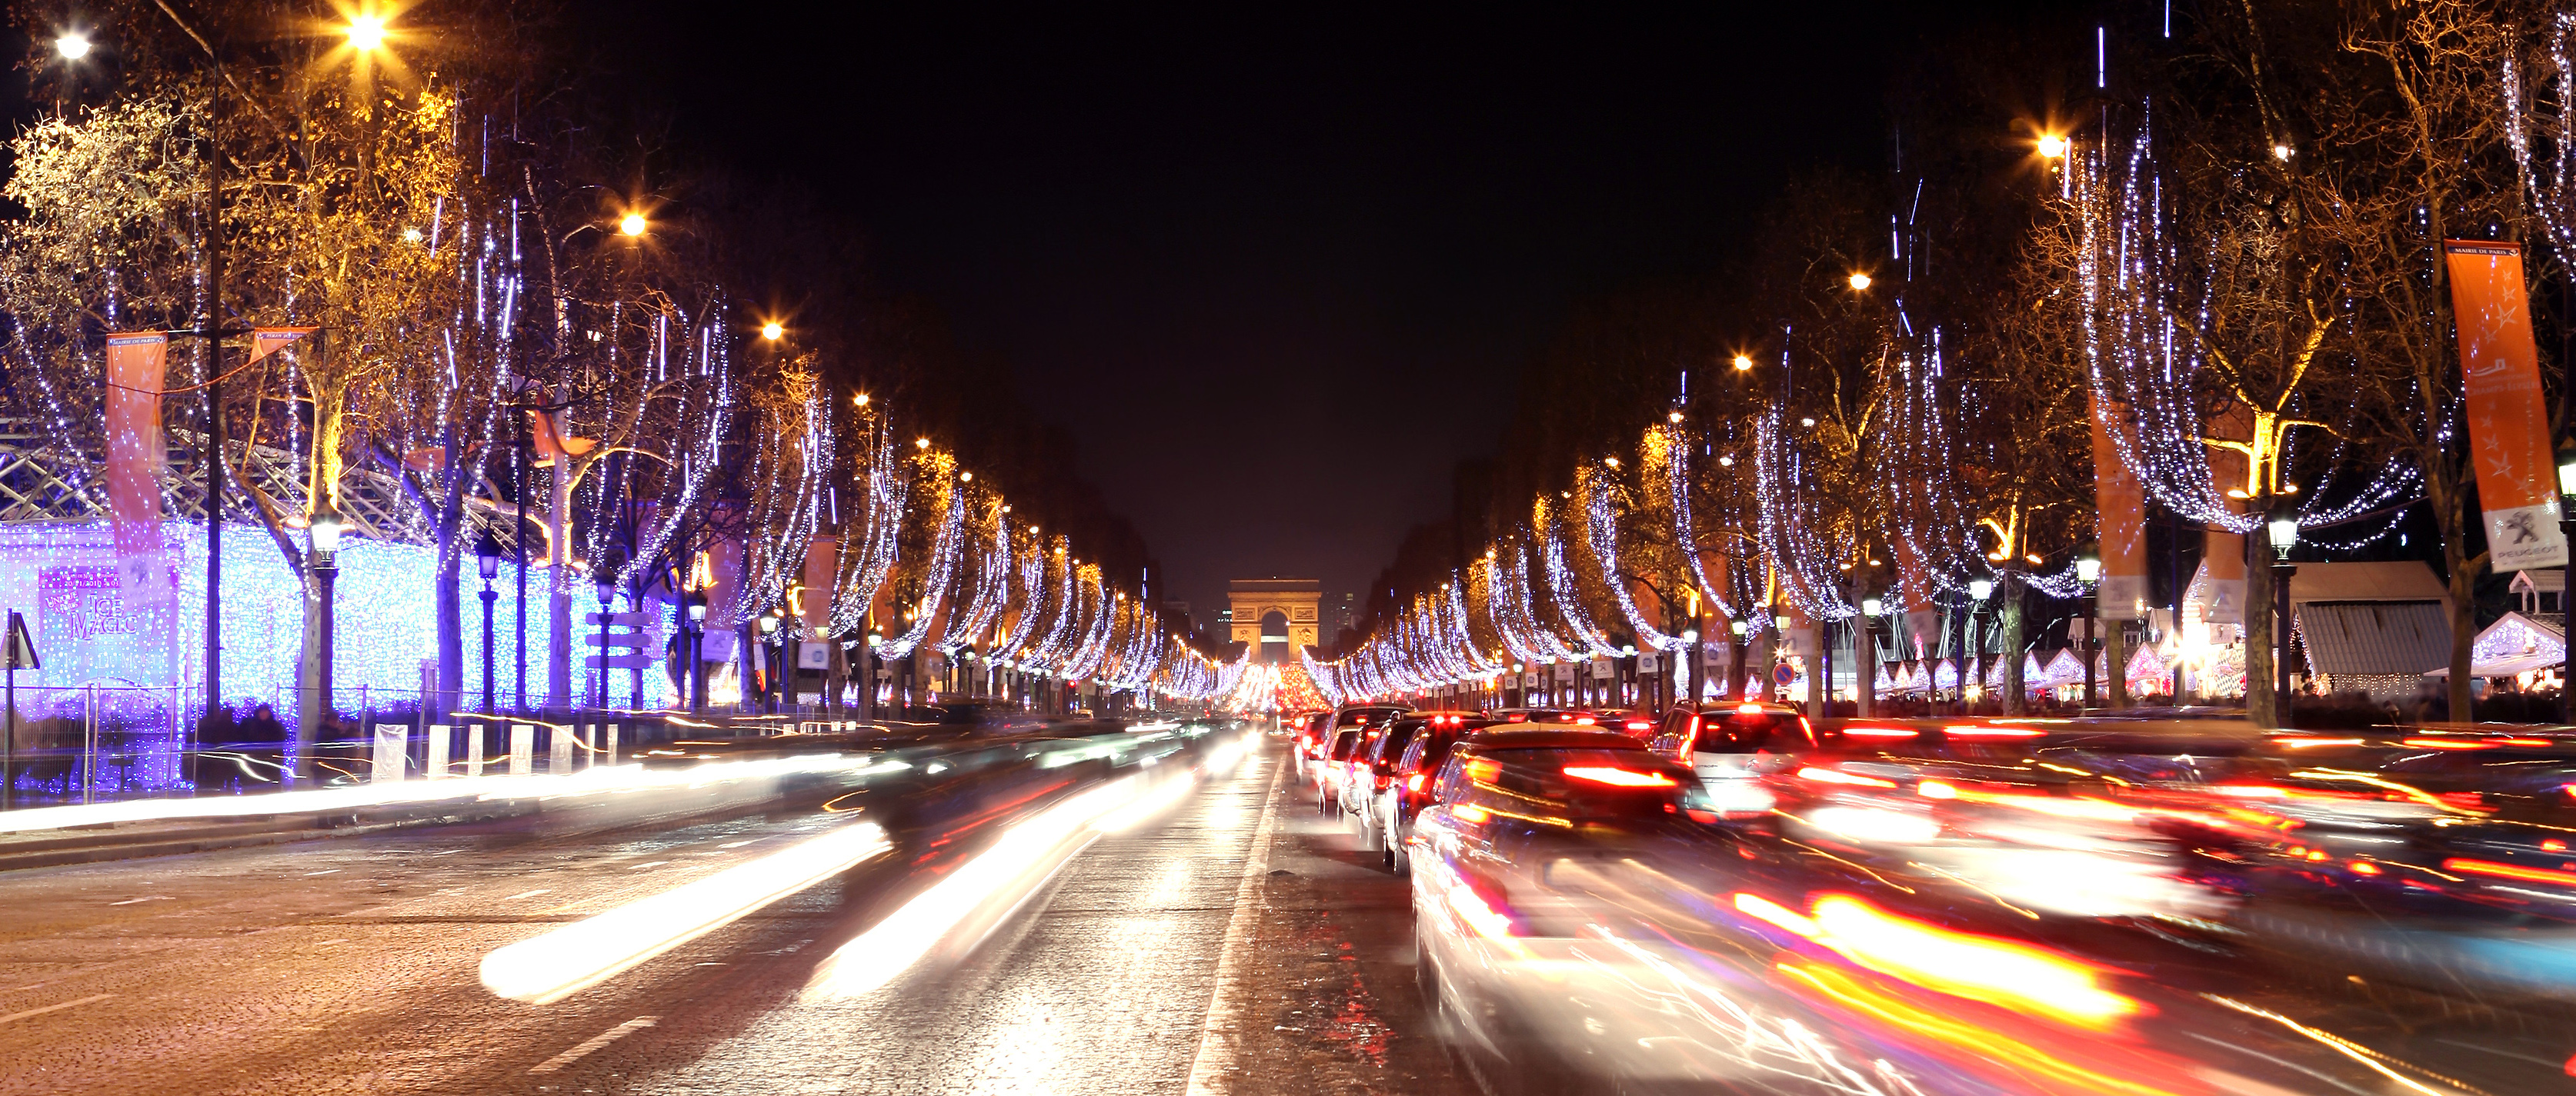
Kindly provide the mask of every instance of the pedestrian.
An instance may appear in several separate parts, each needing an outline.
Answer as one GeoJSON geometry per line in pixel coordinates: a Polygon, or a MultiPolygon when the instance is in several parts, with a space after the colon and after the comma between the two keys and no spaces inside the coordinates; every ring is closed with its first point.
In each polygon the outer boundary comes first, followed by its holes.
{"type": "Polygon", "coordinates": [[[241,782],[245,783],[278,783],[285,756],[286,732],[269,704],[257,705],[250,716],[235,725],[228,743],[242,770],[241,782]]]}

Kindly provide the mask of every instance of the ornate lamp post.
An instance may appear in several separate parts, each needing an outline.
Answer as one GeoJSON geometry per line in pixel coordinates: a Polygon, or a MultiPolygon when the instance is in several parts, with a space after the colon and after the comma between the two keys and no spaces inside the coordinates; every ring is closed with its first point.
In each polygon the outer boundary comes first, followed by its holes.
{"type": "Polygon", "coordinates": [[[2277,621],[2275,636],[2278,654],[2275,660],[2275,713],[2282,727],[2291,725],[2290,661],[2292,617],[2290,582],[2297,569],[2286,560],[2297,539],[2298,523],[2294,503],[2285,499],[2276,502],[2267,522],[2267,530],[2276,558],[2272,565],[2272,573],[2277,621]]]}
{"type": "Polygon", "coordinates": [[[2083,660],[2084,670],[2084,705],[2088,710],[2098,704],[2097,655],[2101,645],[2099,641],[2100,617],[2098,602],[2098,585],[2101,575],[2101,562],[2096,551],[2088,546],[2076,562],[2077,576],[2082,589],[2081,614],[2084,624],[2083,660]]]}
{"type": "Polygon", "coordinates": [[[687,594],[687,677],[692,716],[703,715],[705,708],[705,668],[703,654],[706,615],[708,610],[707,595],[702,589],[687,594]]]}
{"type": "Polygon", "coordinates": [[[1742,701],[1745,697],[1745,651],[1749,630],[1745,621],[1739,617],[1728,622],[1731,635],[1729,673],[1727,696],[1729,700],[1742,701]]]}
{"type": "Polygon", "coordinates": [[[608,686],[608,639],[610,635],[610,614],[616,592],[616,585],[610,569],[604,567],[594,576],[594,590],[600,607],[597,632],[601,640],[598,657],[599,664],[594,697],[594,708],[603,712],[607,706],[608,686]]]}
{"type": "Polygon", "coordinates": [[[483,710],[487,715],[496,712],[495,651],[495,605],[497,598],[493,583],[497,576],[501,550],[496,539],[487,533],[476,541],[478,571],[483,586],[479,595],[482,607],[483,669],[483,710]]]}
{"type": "MultiPolygon", "coordinates": [[[[315,735],[328,726],[335,713],[333,703],[334,631],[334,603],[337,568],[336,553],[345,524],[342,517],[326,498],[320,510],[310,519],[308,530],[312,569],[317,589],[319,616],[317,663],[314,680],[308,683],[313,691],[306,708],[305,734],[309,746],[315,735]]],[[[299,776],[305,759],[300,755],[290,761],[290,768],[299,776]]]]}

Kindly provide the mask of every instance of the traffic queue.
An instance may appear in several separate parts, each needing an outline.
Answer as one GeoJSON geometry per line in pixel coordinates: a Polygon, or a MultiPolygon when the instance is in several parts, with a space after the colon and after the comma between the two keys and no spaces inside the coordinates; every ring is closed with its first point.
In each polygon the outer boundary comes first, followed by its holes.
{"type": "Polygon", "coordinates": [[[2267,732],[2229,718],[1811,719],[1784,705],[1743,702],[1643,713],[1415,711],[1398,705],[1351,706],[1297,720],[1290,751],[1319,811],[1343,821],[1363,859],[1410,877],[1421,996],[1460,1059],[1489,1092],[1687,1091],[2119,1093],[2494,1092],[2561,1090],[2576,1060],[2576,732],[2469,726],[2382,728],[2380,733],[2267,732]]]}

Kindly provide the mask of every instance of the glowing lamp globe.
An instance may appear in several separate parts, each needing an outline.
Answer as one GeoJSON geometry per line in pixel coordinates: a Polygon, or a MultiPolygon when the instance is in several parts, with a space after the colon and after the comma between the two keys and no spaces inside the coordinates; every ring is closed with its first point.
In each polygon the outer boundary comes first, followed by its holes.
{"type": "Polygon", "coordinates": [[[1861,609],[1864,616],[1874,618],[1883,615],[1884,603],[1879,598],[1865,598],[1862,603],[1861,609]]]}
{"type": "Polygon", "coordinates": [[[75,32],[64,34],[56,39],[54,45],[58,54],[62,59],[75,61],[83,59],[91,52],[92,44],[84,35],[75,32]]]}
{"type": "Polygon", "coordinates": [[[1988,600],[1993,593],[1994,585],[1990,579],[1978,578],[1970,581],[1968,585],[1969,592],[1972,598],[1981,602],[1988,600]]]}

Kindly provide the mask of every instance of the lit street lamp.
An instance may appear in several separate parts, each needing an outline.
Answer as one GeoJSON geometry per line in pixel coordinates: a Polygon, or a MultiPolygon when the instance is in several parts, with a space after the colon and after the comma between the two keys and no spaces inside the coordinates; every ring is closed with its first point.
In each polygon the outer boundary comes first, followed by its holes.
{"type": "Polygon", "coordinates": [[[65,33],[56,39],[54,45],[58,56],[65,60],[77,61],[86,57],[92,51],[92,44],[86,36],[76,31],[65,33]]]}
{"type": "Polygon", "coordinates": [[[2076,562],[2077,577],[2082,589],[2082,615],[2084,626],[2083,662],[2085,671],[2084,706],[2089,709],[2098,704],[2098,691],[2096,660],[2100,646],[2098,633],[2099,629],[2098,584],[2101,573],[2101,562],[2094,548],[2088,547],[2076,562]]]}
{"type": "Polygon", "coordinates": [[[483,710],[487,715],[496,711],[495,652],[494,618],[497,595],[493,587],[500,561],[500,548],[496,540],[488,531],[478,541],[476,546],[478,569],[482,584],[480,599],[482,605],[483,667],[483,710]]]}
{"type": "MultiPolygon", "coordinates": [[[[1968,587],[1972,601],[1969,607],[1969,643],[1973,674],[1979,692],[1983,692],[1983,682],[1985,678],[1985,659],[1982,614],[1994,591],[1992,579],[1981,577],[1970,580],[1968,587]]],[[[1969,699],[1967,687],[1963,680],[1962,693],[1963,703],[1969,699]]]]}
{"type": "MultiPolygon", "coordinates": [[[[326,498],[320,510],[311,517],[308,526],[309,547],[318,600],[317,666],[304,707],[302,723],[306,746],[315,741],[317,732],[326,727],[333,716],[334,616],[334,592],[337,569],[336,553],[344,528],[343,518],[326,498]]],[[[290,761],[289,780],[304,766],[300,750],[298,756],[290,761]]]]}
{"type": "Polygon", "coordinates": [[[2288,556],[2297,539],[2299,526],[2294,502],[2287,499],[2276,500],[2267,522],[2267,531],[2276,557],[2272,567],[2276,615],[2275,712],[2279,725],[2290,726],[2290,672],[2291,630],[2293,622],[2290,583],[2297,569],[2288,563],[2288,556]]]}

